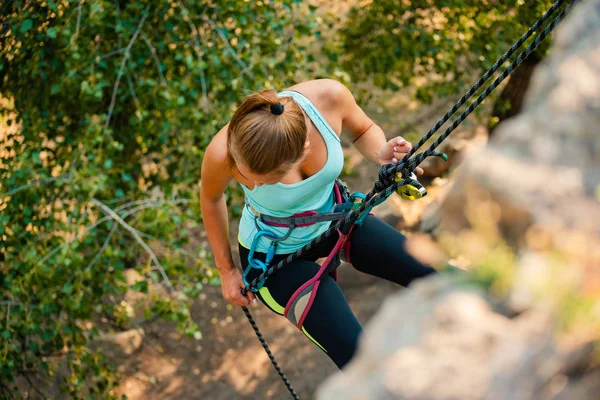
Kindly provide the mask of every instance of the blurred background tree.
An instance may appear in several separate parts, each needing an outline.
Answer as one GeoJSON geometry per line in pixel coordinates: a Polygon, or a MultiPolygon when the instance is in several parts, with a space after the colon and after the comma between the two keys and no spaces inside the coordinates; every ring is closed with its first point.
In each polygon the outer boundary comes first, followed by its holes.
{"type": "Polygon", "coordinates": [[[188,335],[201,338],[197,325],[190,319],[188,305],[205,283],[218,279],[203,250],[190,255],[181,248],[189,239],[190,230],[201,221],[198,204],[199,174],[203,153],[213,134],[225,124],[242,95],[265,88],[283,87],[299,79],[298,73],[314,75],[317,71],[301,70],[306,49],[314,38],[313,9],[297,1],[211,1],[155,0],[144,2],[64,0],[3,1],[0,10],[0,91],[2,98],[0,230],[1,244],[0,307],[1,311],[0,382],[6,391],[15,377],[41,370],[53,374],[49,359],[57,355],[67,356],[69,375],[62,388],[74,398],[109,396],[116,379],[101,357],[87,348],[88,341],[99,334],[99,329],[117,329],[127,323],[128,313],[117,297],[130,289],[146,292],[150,283],[163,285],[168,293],[156,297],[150,314],[162,316],[179,324],[188,335]],[[145,278],[129,287],[124,276],[126,268],[135,268],[145,278]],[[156,245],[164,246],[163,255],[155,256],[156,245]],[[109,327],[99,325],[100,321],[110,321],[109,327]]]}
{"type": "MultiPolygon", "coordinates": [[[[354,80],[370,80],[379,87],[395,90],[409,87],[417,100],[427,104],[438,98],[461,96],[477,79],[479,75],[493,64],[554,2],[547,0],[517,1],[513,2],[465,0],[403,0],[394,2],[372,1],[358,4],[350,10],[347,22],[340,32],[343,52],[341,58],[344,67],[351,75],[354,80]]],[[[494,105],[490,121],[490,129],[500,121],[518,113],[534,67],[541,59],[548,48],[548,43],[544,43],[534,55],[530,56],[511,78],[494,105]]]]}

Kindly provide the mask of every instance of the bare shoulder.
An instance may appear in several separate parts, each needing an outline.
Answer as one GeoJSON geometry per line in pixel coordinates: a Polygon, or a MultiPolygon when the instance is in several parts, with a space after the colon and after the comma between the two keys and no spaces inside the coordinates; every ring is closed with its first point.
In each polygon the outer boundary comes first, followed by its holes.
{"type": "Polygon", "coordinates": [[[213,163],[222,164],[226,164],[227,160],[227,156],[228,148],[227,142],[228,124],[215,135],[207,147],[205,153],[205,160],[208,159],[213,163]]]}
{"type": "Polygon", "coordinates": [[[340,82],[334,79],[316,79],[318,80],[313,80],[302,82],[290,87],[291,90],[295,90],[306,96],[320,110],[329,110],[334,109],[340,106],[354,101],[354,97],[348,88],[340,82]]]}
{"type": "Polygon", "coordinates": [[[227,160],[228,154],[227,138],[228,124],[215,135],[207,147],[204,156],[202,163],[201,179],[212,187],[218,191],[223,189],[226,185],[233,177],[227,160]]]}

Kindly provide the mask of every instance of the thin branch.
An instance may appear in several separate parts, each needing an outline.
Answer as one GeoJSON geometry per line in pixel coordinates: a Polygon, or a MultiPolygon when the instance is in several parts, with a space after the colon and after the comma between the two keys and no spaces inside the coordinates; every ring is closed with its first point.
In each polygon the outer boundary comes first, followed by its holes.
{"type": "Polygon", "coordinates": [[[0,305],[9,305],[13,306],[22,305],[22,303],[13,301],[2,300],[4,301],[0,301],[0,305]]]}
{"type": "Polygon", "coordinates": [[[161,67],[160,61],[158,57],[157,52],[154,46],[153,46],[145,32],[142,30],[141,34],[152,55],[156,65],[159,76],[163,85],[164,86],[168,88],[168,85],[166,80],[162,72],[161,67]]]}
{"type": "MultiPolygon", "coordinates": [[[[78,240],[88,232],[97,226],[112,219],[109,215],[98,220],[91,225],[87,227],[73,238],[59,245],[53,249],[37,262],[36,265],[40,265],[63,248],[64,247],[69,245],[74,241],[78,240]]],[[[192,200],[186,199],[180,199],[182,200],[164,201],[154,201],[146,203],[132,209],[126,211],[122,217],[124,219],[133,214],[141,210],[165,204],[183,204],[192,202],[192,200]]],[[[26,275],[32,272],[35,269],[33,268],[24,275],[26,275]]],[[[131,204],[136,202],[126,203],[131,204]]]]}
{"type": "Polygon", "coordinates": [[[45,400],[49,399],[48,398],[47,395],[46,395],[32,383],[27,373],[23,374],[23,375],[32,388],[45,400]]]}
{"type": "Polygon", "coordinates": [[[16,397],[9,388],[9,387],[4,384],[5,383],[0,383],[0,387],[4,393],[10,395],[10,399],[12,399],[16,400],[16,397]]]}
{"type": "Polygon", "coordinates": [[[5,196],[11,196],[21,191],[37,185],[38,184],[45,184],[62,179],[64,179],[62,175],[58,177],[49,178],[45,179],[38,179],[33,181],[29,183],[13,189],[2,195],[5,196]]]}
{"type": "MultiPolygon", "coordinates": [[[[139,231],[137,231],[140,236],[149,238],[150,239],[155,240],[167,246],[171,247],[176,251],[180,253],[184,256],[193,261],[198,261],[198,259],[189,252],[184,249],[178,247],[173,243],[164,240],[143,232],[139,231]]],[[[205,262],[201,261],[202,267],[206,269],[210,268],[205,262]]]]}
{"type": "Polygon", "coordinates": [[[150,248],[141,238],[137,233],[135,229],[128,224],[117,214],[111,209],[96,199],[92,199],[92,203],[100,207],[107,213],[116,221],[133,235],[137,242],[144,248],[151,258],[155,264],[159,269],[164,281],[171,292],[175,292],[175,290],[171,283],[162,266],[154,253],[150,248]]]}
{"type": "Polygon", "coordinates": [[[136,230],[139,235],[143,237],[145,237],[149,239],[155,240],[167,246],[169,246],[175,249],[176,251],[193,260],[195,260],[195,257],[190,254],[189,252],[184,249],[178,247],[173,243],[164,240],[156,237],[152,235],[136,230]]]}
{"type": "Polygon", "coordinates": [[[198,58],[199,63],[201,84],[203,99],[203,108],[206,114],[208,111],[209,105],[207,93],[207,88],[204,69],[203,64],[202,53],[200,49],[199,38],[197,30],[194,25],[190,22],[190,25],[194,28],[192,32],[193,32],[192,36],[193,36],[195,44],[194,48],[196,49],[196,54],[198,58]]]}
{"type": "Polygon", "coordinates": [[[124,48],[120,48],[120,49],[112,51],[103,55],[99,56],[99,59],[102,59],[110,57],[114,55],[121,54],[125,53],[126,49],[124,48]]]}
{"type": "Polygon", "coordinates": [[[116,231],[118,224],[116,223],[115,222],[112,228],[104,242],[101,248],[96,254],[92,260],[88,265],[85,270],[87,271],[92,268],[92,267],[104,252],[108,246],[110,240],[116,231]]]}
{"type": "Polygon", "coordinates": [[[73,69],[69,72],[68,77],[72,76],[77,72],[84,68],[88,68],[91,67],[93,71],[93,69],[96,63],[103,59],[119,54],[123,54],[125,52],[125,48],[120,48],[120,49],[109,52],[99,56],[94,57],[94,60],[91,65],[85,65],[85,64],[73,69]]]}
{"type": "Polygon", "coordinates": [[[132,96],[137,110],[141,110],[141,107],[138,99],[136,95],[135,91],[128,68],[126,70],[126,75],[128,83],[130,93],[132,96]]]}
{"type": "Polygon", "coordinates": [[[44,185],[56,181],[61,181],[70,182],[73,178],[75,167],[79,157],[80,151],[79,149],[76,155],[75,155],[68,173],[64,173],[59,176],[45,179],[37,179],[29,183],[13,189],[6,193],[2,194],[4,196],[11,196],[21,191],[29,188],[34,186],[38,184],[42,184],[44,185]]]}
{"type": "Polygon", "coordinates": [[[124,197],[114,198],[113,200],[109,200],[105,201],[105,204],[110,204],[121,203],[128,200],[130,196],[126,196],[124,197]]]}
{"type": "Polygon", "coordinates": [[[139,235],[143,237],[145,237],[149,239],[155,240],[165,245],[172,247],[176,250],[181,252],[186,255],[189,255],[189,253],[183,249],[179,248],[173,243],[164,240],[150,234],[145,233],[138,230],[136,230],[139,235]]]}
{"type": "MultiPolygon", "coordinates": [[[[208,112],[209,105],[207,93],[207,88],[204,69],[202,66],[203,65],[202,52],[200,48],[199,33],[196,26],[192,23],[191,18],[189,18],[190,13],[183,3],[179,0],[178,1],[178,5],[183,11],[187,13],[188,17],[188,24],[192,33],[192,37],[194,42],[193,44],[199,63],[201,83],[203,98],[203,108],[205,112],[208,112]]],[[[185,14],[184,19],[185,21],[185,14]]]]}
{"type": "Polygon", "coordinates": [[[7,304],[7,309],[6,324],[6,328],[5,328],[8,332],[10,318],[11,304],[7,304]]]}
{"type": "Polygon", "coordinates": [[[97,226],[112,219],[108,216],[100,219],[91,225],[87,227],[80,233],[75,236],[75,237],[56,247],[48,253],[41,259],[35,264],[40,265],[65,246],[67,246],[73,242],[81,238],[85,234],[97,226]]]}
{"type": "Polygon", "coordinates": [[[103,135],[107,129],[110,122],[116,101],[116,98],[120,81],[125,69],[126,62],[130,55],[130,50],[140,33],[144,23],[148,15],[147,11],[149,7],[142,13],[144,14],[139,23],[137,29],[132,37],[125,50],[124,56],[123,56],[119,70],[116,81],[114,85],[110,104],[108,113],[103,130],[103,135]]]}
{"type": "Polygon", "coordinates": [[[250,78],[255,79],[255,77],[244,62],[238,57],[235,51],[231,46],[226,36],[221,32],[219,28],[214,21],[205,16],[202,16],[202,19],[211,25],[220,37],[230,53],[242,68],[243,72],[250,78]]]}
{"type": "Polygon", "coordinates": [[[76,40],[78,37],[80,28],[80,24],[82,15],[82,5],[83,1],[81,0],[79,0],[78,9],[78,16],[76,26],[76,31],[74,36],[74,40],[76,40]]]}
{"type": "Polygon", "coordinates": [[[77,164],[79,161],[79,160],[82,150],[83,149],[79,148],[78,149],[74,157],[70,167],[69,172],[69,179],[72,179],[74,175],[77,164]]]}
{"type": "Polygon", "coordinates": [[[117,207],[115,210],[116,212],[128,208],[139,205],[153,204],[162,205],[169,205],[188,204],[194,201],[190,199],[184,199],[168,200],[166,201],[162,200],[146,199],[144,200],[138,200],[127,203],[117,207]]]}

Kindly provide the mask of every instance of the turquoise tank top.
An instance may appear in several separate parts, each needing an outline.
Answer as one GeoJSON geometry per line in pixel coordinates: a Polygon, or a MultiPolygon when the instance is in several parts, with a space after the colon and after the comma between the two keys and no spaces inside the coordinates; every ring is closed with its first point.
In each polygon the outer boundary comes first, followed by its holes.
{"type": "MultiPolygon", "coordinates": [[[[256,186],[251,190],[242,184],[247,201],[258,213],[279,217],[288,217],[298,213],[309,211],[326,212],[331,211],[334,205],[333,187],[336,179],[342,171],[344,161],[344,157],[339,137],[312,103],[303,95],[294,91],[282,91],[277,97],[291,97],[305,112],[322,136],[327,147],[327,160],[325,166],[315,174],[299,182],[292,184],[275,183],[256,186]]],[[[293,253],[329,228],[331,222],[322,222],[307,226],[294,228],[289,238],[279,243],[276,250],[277,254],[293,253]]],[[[249,249],[257,232],[257,228],[254,215],[246,204],[243,210],[240,222],[238,239],[241,245],[249,249]]],[[[288,232],[288,228],[270,226],[257,221],[259,228],[268,230],[281,238],[288,232]]],[[[261,236],[256,247],[256,251],[266,253],[271,241],[261,236]]]]}

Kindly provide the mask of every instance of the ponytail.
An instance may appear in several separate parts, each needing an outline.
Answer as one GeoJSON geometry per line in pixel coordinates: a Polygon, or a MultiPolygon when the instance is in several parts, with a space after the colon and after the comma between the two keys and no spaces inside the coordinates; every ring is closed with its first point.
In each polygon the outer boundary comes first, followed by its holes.
{"type": "Polygon", "coordinates": [[[236,162],[241,162],[256,174],[264,174],[276,171],[284,171],[301,158],[307,137],[307,130],[304,115],[300,107],[289,97],[278,98],[276,92],[272,90],[268,90],[248,96],[237,109],[228,127],[228,157],[230,165],[234,166],[236,162]]]}

